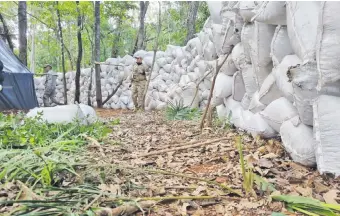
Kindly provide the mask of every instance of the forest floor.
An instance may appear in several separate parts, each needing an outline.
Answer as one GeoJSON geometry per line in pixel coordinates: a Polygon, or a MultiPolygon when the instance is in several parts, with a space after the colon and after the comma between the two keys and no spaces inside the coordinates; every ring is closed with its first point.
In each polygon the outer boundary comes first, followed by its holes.
{"type": "MultiPolygon", "coordinates": [[[[315,168],[307,168],[291,161],[281,145],[278,139],[265,140],[251,137],[243,132],[224,127],[216,120],[211,128],[205,128],[202,133],[199,128],[199,120],[168,120],[163,112],[135,112],[120,110],[112,110],[98,109],[97,113],[103,121],[108,123],[119,120],[119,124],[114,124],[108,138],[100,143],[95,140],[84,149],[85,155],[82,160],[84,167],[76,170],[78,177],[66,178],[60,187],[67,188],[73,185],[79,189],[67,189],[70,202],[76,200],[72,194],[79,193],[78,199],[88,199],[81,207],[73,206],[84,211],[98,207],[105,207],[97,215],[132,215],[128,213],[138,211],[137,215],[163,216],[178,215],[205,215],[209,216],[222,215],[298,215],[287,210],[283,202],[272,200],[271,195],[297,195],[305,197],[311,197],[327,203],[338,203],[337,193],[340,189],[340,180],[326,175],[320,175],[315,168]],[[81,189],[79,185],[85,182],[91,182],[99,192],[88,189],[81,189]],[[240,154],[235,137],[241,137],[244,154],[240,154]],[[243,155],[247,171],[243,174],[240,159],[243,155]],[[250,183],[244,183],[244,175],[251,176],[250,183]],[[248,186],[249,190],[244,190],[248,186]]],[[[2,196],[22,197],[22,192],[31,194],[32,199],[37,200],[45,199],[57,192],[36,193],[24,186],[19,190],[15,190],[14,183],[0,187],[0,214],[11,211],[13,207],[9,206],[1,206],[1,200],[2,196]]]]}
{"type": "Polygon", "coordinates": [[[128,182],[132,183],[139,188],[127,192],[127,196],[138,197],[150,197],[193,196],[198,199],[180,199],[167,203],[161,202],[153,208],[150,215],[270,215],[274,212],[281,212],[294,216],[286,210],[283,203],[270,200],[270,194],[298,195],[306,197],[312,197],[328,203],[335,202],[340,186],[340,181],[324,175],[322,176],[314,169],[302,166],[291,161],[278,140],[273,139],[269,140],[257,139],[232,129],[224,129],[219,125],[215,123],[214,128],[206,129],[201,133],[199,129],[199,121],[168,121],[162,112],[144,112],[135,113],[120,111],[98,110],[98,115],[106,119],[115,118],[120,118],[120,124],[116,126],[111,135],[111,139],[119,141],[119,145],[113,149],[105,149],[96,153],[100,162],[116,164],[129,167],[138,167],[174,173],[182,174],[187,177],[169,174],[144,171],[136,173],[130,171],[128,175],[112,175],[112,181],[105,183],[108,188],[113,185],[122,185],[128,182]],[[246,163],[261,180],[255,179],[254,190],[247,195],[243,189],[243,180],[239,153],[235,140],[235,136],[242,136],[243,153],[246,163]],[[180,146],[187,146],[191,143],[203,143],[225,137],[227,139],[196,147],[162,153],[163,150],[176,148],[180,146]],[[223,184],[240,193],[243,197],[224,189],[219,184],[223,184]],[[190,176],[216,182],[216,185],[199,180],[188,178],[190,176]],[[199,199],[205,196],[212,196],[217,198],[209,199],[199,199]],[[143,155],[148,153],[155,153],[149,156],[143,155]]]}

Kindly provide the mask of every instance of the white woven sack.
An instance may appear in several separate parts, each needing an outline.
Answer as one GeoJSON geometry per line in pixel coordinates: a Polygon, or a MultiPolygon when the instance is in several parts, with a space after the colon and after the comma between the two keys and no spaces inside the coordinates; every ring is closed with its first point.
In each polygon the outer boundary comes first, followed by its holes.
{"type": "Polygon", "coordinates": [[[294,54],[294,52],[290,44],[290,41],[288,36],[287,27],[285,26],[277,26],[271,43],[271,55],[274,67],[280,64],[280,63],[285,56],[294,54]]]}
{"type": "Polygon", "coordinates": [[[242,76],[240,72],[238,71],[233,75],[232,90],[232,96],[234,100],[241,102],[242,99],[245,93],[245,88],[242,76]]]}
{"type": "Polygon", "coordinates": [[[284,1],[264,1],[259,8],[255,10],[256,14],[252,19],[254,21],[262,22],[267,24],[278,25],[286,25],[286,2],[284,1]]]}

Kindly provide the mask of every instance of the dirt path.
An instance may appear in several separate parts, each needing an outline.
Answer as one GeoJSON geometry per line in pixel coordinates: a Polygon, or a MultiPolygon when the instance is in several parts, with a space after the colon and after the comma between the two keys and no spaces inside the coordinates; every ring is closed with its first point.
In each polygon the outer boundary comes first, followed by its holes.
{"type": "Polygon", "coordinates": [[[133,197],[204,196],[219,196],[223,199],[195,200],[180,200],[169,203],[160,203],[149,215],[269,215],[273,212],[286,212],[281,202],[270,202],[269,197],[271,190],[265,188],[268,184],[254,185],[254,195],[246,195],[242,188],[243,179],[239,160],[239,156],[234,139],[237,134],[242,136],[244,147],[244,156],[248,166],[253,169],[254,173],[266,181],[272,183],[279,192],[274,193],[302,195],[316,198],[323,201],[323,195],[332,189],[339,190],[339,181],[324,176],[320,177],[314,169],[306,168],[290,161],[277,140],[256,140],[247,135],[238,133],[232,130],[217,128],[205,130],[202,135],[198,129],[199,122],[191,121],[167,121],[162,113],[153,112],[141,113],[134,113],[125,111],[98,110],[98,114],[106,120],[120,119],[120,124],[115,126],[110,138],[111,143],[96,151],[98,164],[103,163],[117,164],[121,166],[128,166],[169,171],[214,181],[220,184],[224,184],[243,194],[242,198],[225,190],[218,186],[209,184],[202,181],[160,174],[155,174],[145,171],[139,171],[118,168],[115,172],[106,174],[104,187],[119,187],[119,193],[133,197]],[[219,138],[227,138],[229,139],[211,144],[183,150],[160,153],[145,157],[140,157],[139,155],[171,148],[187,143],[198,141],[204,142],[219,138]]]}

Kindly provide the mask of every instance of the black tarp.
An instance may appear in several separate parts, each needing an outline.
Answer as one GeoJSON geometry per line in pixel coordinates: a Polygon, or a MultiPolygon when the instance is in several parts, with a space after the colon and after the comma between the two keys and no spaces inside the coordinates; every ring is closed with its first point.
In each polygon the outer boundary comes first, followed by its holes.
{"type": "Polygon", "coordinates": [[[28,70],[25,65],[22,64],[7,46],[4,41],[0,39],[0,59],[5,67],[3,69],[4,75],[3,89],[0,93],[0,110],[19,109],[27,110],[36,107],[38,107],[38,103],[35,91],[33,73],[28,70]]]}

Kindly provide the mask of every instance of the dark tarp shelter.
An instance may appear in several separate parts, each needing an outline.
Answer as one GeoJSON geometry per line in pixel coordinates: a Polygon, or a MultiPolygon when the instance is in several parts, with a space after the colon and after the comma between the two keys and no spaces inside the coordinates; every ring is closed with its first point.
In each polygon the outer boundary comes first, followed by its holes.
{"type": "Polygon", "coordinates": [[[4,66],[3,70],[4,80],[3,85],[3,89],[0,93],[0,110],[5,110],[16,109],[27,110],[39,106],[38,103],[35,91],[33,73],[28,70],[26,66],[21,63],[19,59],[15,56],[4,41],[0,39],[0,59],[4,66]]]}

